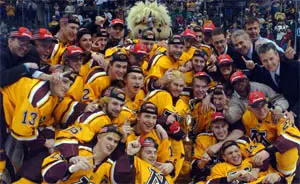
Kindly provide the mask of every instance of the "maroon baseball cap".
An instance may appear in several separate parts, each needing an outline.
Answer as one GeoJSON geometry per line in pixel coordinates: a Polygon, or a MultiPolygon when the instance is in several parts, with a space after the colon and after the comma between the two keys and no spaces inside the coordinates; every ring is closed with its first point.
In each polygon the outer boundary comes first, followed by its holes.
{"type": "Polygon", "coordinates": [[[158,145],[155,140],[151,137],[141,137],[139,141],[141,145],[141,147],[152,147],[157,149],[158,147],[158,145]]]}
{"type": "Polygon", "coordinates": [[[223,65],[226,65],[234,63],[233,62],[232,58],[227,54],[223,54],[219,56],[218,55],[217,61],[218,59],[218,65],[219,67],[223,65]]]}
{"type": "Polygon", "coordinates": [[[215,29],[215,25],[213,23],[209,22],[208,22],[204,24],[203,27],[203,31],[206,32],[211,32],[215,29]]]}
{"type": "Polygon", "coordinates": [[[238,71],[234,73],[233,73],[230,78],[231,85],[232,83],[233,85],[233,83],[242,79],[248,79],[248,78],[243,72],[239,71],[238,71]]]}
{"type": "Polygon", "coordinates": [[[32,33],[28,28],[24,27],[19,27],[18,30],[14,31],[11,32],[9,36],[10,37],[16,37],[20,39],[25,41],[26,40],[31,40],[32,38],[32,33]]]}
{"type": "Polygon", "coordinates": [[[110,24],[109,27],[113,26],[118,24],[123,26],[124,28],[124,21],[118,18],[114,19],[113,19],[110,24]]]}
{"type": "Polygon", "coordinates": [[[221,112],[216,112],[212,115],[211,122],[211,123],[215,122],[219,120],[225,120],[223,121],[227,122],[225,118],[223,113],[221,112]]]}
{"type": "Polygon", "coordinates": [[[130,49],[130,51],[137,59],[141,59],[147,56],[148,52],[147,46],[145,44],[139,43],[135,43],[137,44],[132,45],[130,49]]]}
{"type": "Polygon", "coordinates": [[[211,75],[209,75],[205,72],[199,72],[195,74],[194,77],[195,78],[206,78],[208,81],[209,84],[212,80],[213,79],[209,76],[211,75]]]}
{"type": "Polygon", "coordinates": [[[66,52],[66,57],[76,57],[81,56],[83,55],[83,51],[80,47],[73,45],[69,45],[71,46],[68,46],[66,51],[67,53],[66,52]]]}
{"type": "Polygon", "coordinates": [[[267,101],[263,93],[259,91],[255,91],[251,92],[248,99],[248,103],[251,107],[256,108],[260,108],[264,106],[267,102],[267,101]]]}
{"type": "Polygon", "coordinates": [[[52,42],[58,43],[57,42],[56,38],[55,40],[51,32],[45,28],[41,28],[39,29],[35,32],[34,33],[32,37],[32,40],[38,40],[52,42]]]}

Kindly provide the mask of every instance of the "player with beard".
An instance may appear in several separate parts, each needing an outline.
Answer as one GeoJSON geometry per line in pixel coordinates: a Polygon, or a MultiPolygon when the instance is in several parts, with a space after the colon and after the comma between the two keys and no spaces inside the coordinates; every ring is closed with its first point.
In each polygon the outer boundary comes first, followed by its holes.
{"type": "Polygon", "coordinates": [[[76,40],[76,38],[79,26],[79,20],[76,16],[72,15],[66,15],[62,17],[59,22],[60,29],[59,30],[55,36],[58,40],[58,44],[56,44],[53,51],[51,56],[50,63],[52,65],[58,64],[62,61],[61,58],[67,46],[76,40]]]}
{"type": "Polygon", "coordinates": [[[126,54],[121,51],[118,51],[113,54],[108,66],[107,72],[100,67],[94,67],[88,75],[87,79],[86,79],[82,97],[82,101],[86,102],[90,102],[99,98],[104,90],[111,85],[112,81],[119,80],[123,81],[123,78],[126,73],[128,64],[128,58],[126,54]]]}
{"type": "Polygon", "coordinates": [[[247,99],[251,91],[261,91],[267,98],[271,99],[272,104],[274,108],[273,113],[273,120],[274,122],[278,122],[281,116],[283,111],[287,110],[289,105],[286,99],[282,96],[281,96],[268,86],[263,84],[254,82],[250,82],[247,76],[240,71],[237,71],[231,75],[230,80],[231,84],[233,85],[234,91],[230,100],[229,106],[228,104],[226,104],[223,112],[226,118],[230,123],[234,123],[241,119],[243,114],[246,110],[247,103],[247,99]]]}
{"type": "Polygon", "coordinates": [[[137,112],[143,102],[146,95],[143,89],[142,90],[143,86],[144,78],[142,70],[138,67],[134,66],[128,68],[127,73],[125,76],[124,82],[125,84],[124,89],[126,96],[126,102],[122,109],[121,113],[120,113],[115,122],[119,124],[122,124],[128,121],[130,122],[135,121],[135,112],[137,112]]]}
{"type": "Polygon", "coordinates": [[[148,71],[148,75],[145,80],[146,84],[147,91],[152,91],[156,89],[160,89],[164,87],[168,82],[170,74],[171,76],[172,74],[172,70],[177,70],[182,64],[186,62],[187,61],[181,60],[180,59],[181,55],[182,55],[184,44],[182,37],[178,35],[174,35],[169,38],[168,43],[168,47],[166,52],[158,54],[149,59],[147,70],[148,71]]]}
{"type": "Polygon", "coordinates": [[[64,130],[59,131],[56,136],[60,138],[56,140],[56,146],[65,144],[73,137],[72,130],[73,128],[78,129],[78,127],[85,130],[84,126],[89,128],[89,132],[83,131],[76,135],[76,139],[82,142],[90,142],[93,137],[103,126],[114,123],[115,119],[117,118],[120,113],[125,102],[125,95],[124,91],[116,87],[109,87],[104,93],[97,104],[97,109],[93,112],[85,112],[80,115],[74,123],[73,125],[64,130]]]}
{"type": "Polygon", "coordinates": [[[300,133],[298,129],[295,125],[293,119],[289,119],[286,117],[281,117],[278,122],[274,122],[273,117],[273,112],[269,109],[267,101],[264,94],[259,91],[254,91],[250,93],[248,103],[250,107],[248,109],[244,114],[242,120],[245,127],[245,134],[250,137],[253,141],[259,142],[265,145],[266,149],[256,154],[252,160],[254,164],[259,164],[263,163],[265,159],[271,159],[271,163],[275,164],[278,171],[282,173],[282,176],[286,177],[288,183],[292,183],[293,174],[295,173],[299,157],[299,137],[300,133]]]}
{"type": "MultiPolygon", "coordinates": [[[[257,165],[251,161],[250,157],[243,158],[242,154],[241,149],[238,144],[234,141],[228,141],[223,144],[221,149],[221,153],[223,158],[225,162],[218,163],[211,169],[211,175],[207,178],[209,178],[208,184],[215,184],[222,183],[226,184],[243,182],[250,183],[267,183],[274,184],[278,182],[281,183],[285,183],[283,178],[281,178],[279,174],[271,166],[267,167],[263,165],[257,165]]],[[[264,165],[268,166],[268,162],[264,165]]]]}
{"type": "MultiPolygon", "coordinates": [[[[110,159],[115,149],[120,149],[121,144],[119,143],[123,136],[120,129],[115,125],[106,125],[98,130],[92,141],[86,143],[80,142],[77,140],[73,139],[71,144],[71,140],[63,146],[58,146],[55,151],[48,157],[44,159],[42,166],[42,173],[44,182],[51,183],[76,183],[74,182],[83,183],[99,183],[105,181],[109,182],[108,178],[112,178],[112,174],[109,172],[113,165],[113,161],[110,159]],[[70,150],[73,150],[73,154],[70,155],[70,150]]],[[[79,132],[83,130],[79,129],[76,129],[74,126],[71,132],[75,135],[79,132]]]]}
{"type": "Polygon", "coordinates": [[[125,183],[151,183],[170,184],[174,183],[174,180],[167,170],[171,167],[173,167],[171,163],[161,163],[157,160],[158,146],[155,140],[150,137],[145,137],[129,142],[127,147],[126,152],[117,162],[115,168],[122,168],[122,172],[120,172],[115,176],[119,176],[114,178],[116,182],[125,183]]]}
{"type": "Polygon", "coordinates": [[[150,137],[155,140],[155,141],[158,145],[157,152],[157,161],[167,164],[165,166],[170,168],[169,172],[170,172],[174,169],[173,165],[171,168],[171,165],[167,165],[168,164],[173,164],[171,155],[172,157],[171,143],[168,137],[167,133],[161,126],[156,124],[157,122],[158,115],[157,108],[153,103],[149,102],[146,102],[141,105],[141,107],[137,113],[137,117],[135,123],[134,125],[133,123],[133,131],[128,135],[126,143],[127,142],[128,143],[134,140],[141,138],[150,137]]]}
{"type": "MultiPolygon", "coordinates": [[[[222,160],[219,153],[211,155],[208,154],[207,151],[209,147],[214,145],[217,143],[223,143],[229,140],[235,140],[230,138],[229,134],[235,129],[241,130],[244,127],[240,124],[239,126],[234,126],[230,125],[221,112],[217,112],[212,115],[212,118],[210,123],[211,129],[211,133],[200,133],[196,138],[194,146],[194,159],[192,163],[191,168],[192,168],[191,173],[194,178],[194,182],[202,181],[206,181],[206,177],[210,175],[210,170],[214,165],[222,160]]],[[[237,140],[237,142],[243,150],[244,155],[251,154],[253,155],[264,148],[262,144],[256,145],[252,142],[250,138],[246,137],[242,137],[237,140]],[[249,148],[252,147],[251,153],[247,152],[247,148],[249,148]]]]}

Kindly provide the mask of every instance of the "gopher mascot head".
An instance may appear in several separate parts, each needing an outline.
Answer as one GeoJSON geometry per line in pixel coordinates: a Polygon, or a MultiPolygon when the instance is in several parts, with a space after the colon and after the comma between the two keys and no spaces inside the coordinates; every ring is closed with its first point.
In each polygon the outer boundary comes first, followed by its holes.
{"type": "Polygon", "coordinates": [[[165,6],[160,4],[160,5],[155,1],[151,2],[146,0],[146,2],[138,2],[130,9],[127,17],[126,20],[128,24],[128,28],[131,32],[133,39],[137,39],[138,38],[140,33],[145,29],[152,29],[152,30],[155,34],[156,39],[159,40],[167,39],[172,33],[172,30],[170,26],[171,24],[171,19],[165,6]]]}

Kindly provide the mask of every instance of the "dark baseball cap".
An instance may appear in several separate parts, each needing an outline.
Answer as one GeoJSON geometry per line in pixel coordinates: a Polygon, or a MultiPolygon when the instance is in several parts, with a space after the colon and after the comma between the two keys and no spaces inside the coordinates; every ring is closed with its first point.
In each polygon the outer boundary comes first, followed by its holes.
{"type": "Polygon", "coordinates": [[[32,38],[32,33],[28,28],[24,27],[19,27],[18,30],[14,31],[12,31],[9,35],[9,37],[15,37],[21,40],[31,40],[32,38]]]}
{"type": "Polygon", "coordinates": [[[168,44],[179,44],[183,45],[184,43],[183,37],[179,35],[173,35],[171,36],[170,36],[168,40],[168,44]]]}

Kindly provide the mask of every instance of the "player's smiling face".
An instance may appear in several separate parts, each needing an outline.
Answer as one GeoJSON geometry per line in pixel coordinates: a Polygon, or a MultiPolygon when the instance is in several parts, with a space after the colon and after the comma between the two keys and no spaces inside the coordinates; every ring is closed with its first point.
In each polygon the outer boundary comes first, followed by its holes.
{"type": "Polygon", "coordinates": [[[116,118],[120,113],[124,104],[124,102],[122,102],[122,101],[115,98],[111,98],[111,99],[108,103],[106,107],[107,109],[106,108],[106,113],[112,118],[116,118]]]}
{"type": "Polygon", "coordinates": [[[185,81],[181,78],[176,78],[178,79],[173,79],[172,83],[171,81],[170,84],[168,86],[168,90],[172,95],[172,97],[179,97],[182,92],[184,88],[185,81]]]}
{"type": "Polygon", "coordinates": [[[105,156],[108,156],[114,151],[118,144],[120,140],[120,136],[118,134],[111,132],[100,135],[102,134],[98,135],[98,140],[99,148],[96,153],[97,156],[97,152],[101,152],[104,153],[105,156]]]}
{"type": "Polygon", "coordinates": [[[63,80],[61,80],[56,83],[50,83],[50,86],[52,95],[57,96],[61,98],[63,98],[69,89],[73,82],[74,81],[72,81],[67,78],[63,78],[63,80]]]}
{"type": "Polygon", "coordinates": [[[109,73],[111,80],[123,80],[123,78],[126,73],[128,63],[126,62],[120,62],[116,61],[111,65],[110,66],[110,71],[109,73]]]}
{"type": "Polygon", "coordinates": [[[215,136],[218,141],[222,141],[225,140],[228,135],[228,124],[223,120],[219,120],[217,121],[213,123],[212,123],[211,127],[212,131],[213,132],[215,136]]]}
{"type": "Polygon", "coordinates": [[[195,73],[204,71],[204,69],[206,65],[206,63],[205,58],[197,56],[194,56],[192,59],[192,63],[193,69],[195,73]]]}
{"type": "Polygon", "coordinates": [[[240,165],[242,161],[242,154],[241,156],[240,148],[235,145],[233,145],[229,147],[224,151],[223,157],[226,162],[236,166],[240,165]]]}
{"type": "Polygon", "coordinates": [[[141,150],[141,158],[150,164],[153,165],[156,163],[157,159],[157,149],[153,147],[143,147],[141,150]]]}
{"type": "Polygon", "coordinates": [[[193,84],[193,95],[195,98],[202,99],[204,98],[209,87],[208,86],[207,82],[204,80],[195,78],[193,84]]]}
{"type": "Polygon", "coordinates": [[[138,125],[140,129],[141,133],[148,133],[155,127],[157,119],[157,115],[148,113],[142,113],[137,117],[138,119],[138,125]]]}

